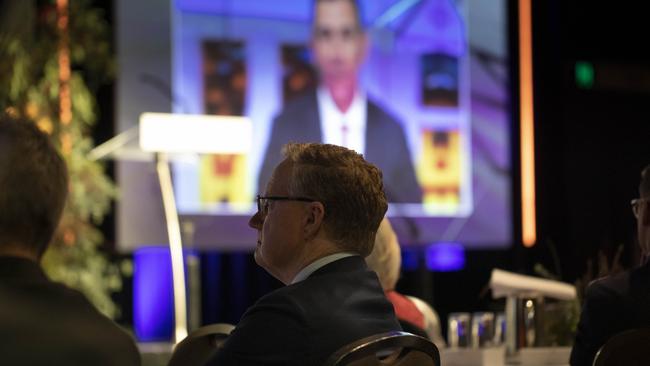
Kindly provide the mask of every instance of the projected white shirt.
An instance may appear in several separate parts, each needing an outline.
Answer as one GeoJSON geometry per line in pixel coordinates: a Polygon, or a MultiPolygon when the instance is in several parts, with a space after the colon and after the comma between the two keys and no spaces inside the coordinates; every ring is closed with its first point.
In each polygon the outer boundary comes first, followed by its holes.
{"type": "Polygon", "coordinates": [[[330,94],[324,87],[320,87],[317,92],[318,105],[321,129],[324,144],[325,143],[347,147],[361,154],[365,152],[366,113],[367,105],[366,94],[357,90],[351,105],[345,113],[341,112],[336,105],[330,94]]]}

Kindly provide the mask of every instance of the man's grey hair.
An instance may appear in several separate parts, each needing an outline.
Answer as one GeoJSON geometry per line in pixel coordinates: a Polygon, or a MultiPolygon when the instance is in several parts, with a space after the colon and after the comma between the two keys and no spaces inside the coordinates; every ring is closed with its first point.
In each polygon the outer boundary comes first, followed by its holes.
{"type": "Polygon", "coordinates": [[[283,153],[286,158],[293,163],[293,167],[289,185],[289,194],[311,198],[322,203],[325,209],[324,228],[328,238],[344,250],[355,252],[365,257],[372,251],[377,230],[388,207],[383,187],[381,170],[369,163],[359,154],[346,148],[334,145],[313,143],[292,143],[284,146],[283,153]]]}

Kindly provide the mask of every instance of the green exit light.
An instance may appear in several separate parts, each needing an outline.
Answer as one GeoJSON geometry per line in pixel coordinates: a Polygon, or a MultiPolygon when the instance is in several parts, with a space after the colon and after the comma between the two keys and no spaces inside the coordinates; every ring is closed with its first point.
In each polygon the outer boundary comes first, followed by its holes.
{"type": "Polygon", "coordinates": [[[576,83],[579,87],[584,88],[591,88],[594,83],[594,70],[593,66],[590,62],[578,61],[575,65],[575,75],[576,83]]]}

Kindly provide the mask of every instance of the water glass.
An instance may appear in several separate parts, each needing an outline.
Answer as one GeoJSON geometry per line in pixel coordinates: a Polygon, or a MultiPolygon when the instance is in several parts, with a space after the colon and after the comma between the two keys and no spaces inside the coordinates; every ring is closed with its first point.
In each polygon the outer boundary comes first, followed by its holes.
{"type": "Polygon", "coordinates": [[[448,339],[449,347],[454,348],[465,347],[469,347],[470,343],[470,322],[471,318],[469,313],[462,312],[450,313],[448,319],[448,339]]]}
{"type": "Polygon", "coordinates": [[[495,317],[493,312],[475,312],[472,316],[471,341],[472,348],[480,348],[492,346],[495,332],[495,317]]]}
{"type": "Polygon", "coordinates": [[[498,346],[505,344],[506,324],[506,317],[504,312],[500,312],[496,314],[494,338],[493,336],[493,345],[498,346]]]}

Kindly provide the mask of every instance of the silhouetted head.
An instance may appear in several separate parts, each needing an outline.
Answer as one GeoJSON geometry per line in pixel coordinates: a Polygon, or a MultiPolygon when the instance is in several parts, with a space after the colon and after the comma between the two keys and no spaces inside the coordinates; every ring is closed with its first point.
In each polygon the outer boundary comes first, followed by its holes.
{"type": "Polygon", "coordinates": [[[258,231],[258,243],[255,253],[257,263],[285,283],[290,282],[297,272],[318,258],[338,252],[351,252],[366,257],[372,250],[377,230],[388,207],[383,189],[382,174],[378,168],[364,160],[360,154],[343,147],[326,144],[306,143],[286,145],[283,150],[285,158],[275,169],[263,195],[258,198],[258,211],[250,220],[249,225],[258,231]]]}
{"type": "Polygon", "coordinates": [[[46,250],[58,225],[68,192],[68,176],[66,166],[47,135],[39,130],[33,122],[4,115],[0,117],[0,255],[24,256],[38,260],[46,250]]]}

